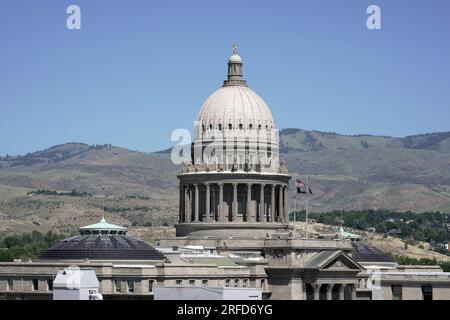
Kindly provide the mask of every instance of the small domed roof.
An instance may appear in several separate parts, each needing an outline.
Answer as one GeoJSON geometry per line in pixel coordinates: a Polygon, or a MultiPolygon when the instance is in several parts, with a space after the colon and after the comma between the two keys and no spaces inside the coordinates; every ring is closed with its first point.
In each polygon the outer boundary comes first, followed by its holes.
{"type": "Polygon", "coordinates": [[[142,240],[132,237],[126,235],[127,228],[109,223],[103,217],[100,222],[80,228],[80,235],[74,236],[63,240],[48,249],[42,254],[40,258],[46,260],[82,260],[86,259],[93,260],[165,260],[164,255],[154,248],[142,240]]]}
{"type": "Polygon", "coordinates": [[[241,63],[242,61],[241,57],[237,54],[234,54],[230,56],[229,61],[230,62],[237,63],[241,63]]]}

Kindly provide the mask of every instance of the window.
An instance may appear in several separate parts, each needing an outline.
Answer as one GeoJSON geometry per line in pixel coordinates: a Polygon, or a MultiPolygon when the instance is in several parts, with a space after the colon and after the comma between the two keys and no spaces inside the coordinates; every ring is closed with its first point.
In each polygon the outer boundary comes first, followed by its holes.
{"type": "Polygon", "coordinates": [[[249,124],[249,129],[252,130],[253,129],[253,125],[251,124],[249,124]]]}
{"type": "Polygon", "coordinates": [[[400,285],[393,285],[391,286],[392,294],[392,300],[402,300],[402,286],[400,285]]]}
{"type": "Polygon", "coordinates": [[[38,291],[38,286],[39,288],[38,283],[39,285],[38,280],[38,279],[32,279],[32,291],[38,291]]]}
{"type": "Polygon", "coordinates": [[[210,130],[214,129],[213,128],[212,124],[210,124],[209,127],[210,130]]]}
{"type": "Polygon", "coordinates": [[[191,286],[195,286],[195,280],[191,279],[189,281],[189,285],[191,286]]]}
{"type": "Polygon", "coordinates": [[[246,288],[248,287],[248,279],[243,279],[243,287],[246,288]]]}
{"type": "Polygon", "coordinates": [[[182,280],[178,279],[177,281],[176,279],[176,285],[181,287],[182,285],[182,280]]]}
{"type": "Polygon", "coordinates": [[[260,123],[258,126],[259,131],[260,129],[261,131],[262,126],[260,123]]]}
{"type": "Polygon", "coordinates": [[[14,289],[14,283],[13,279],[8,279],[7,282],[7,291],[13,291],[14,289]]]}
{"type": "Polygon", "coordinates": [[[231,122],[228,126],[229,130],[233,129],[232,128],[232,126],[231,122]]]}
{"type": "Polygon", "coordinates": [[[243,125],[241,124],[239,124],[239,129],[242,130],[243,129],[243,125]]]}
{"type": "Polygon", "coordinates": [[[48,279],[47,282],[47,290],[49,291],[53,291],[53,281],[52,279],[48,279]]]}
{"type": "Polygon", "coordinates": [[[222,129],[222,125],[220,123],[218,126],[219,131],[223,130],[222,129]]]}
{"type": "Polygon", "coordinates": [[[149,292],[153,292],[154,287],[155,283],[155,281],[153,280],[149,280],[149,292]]]}
{"type": "Polygon", "coordinates": [[[204,279],[203,281],[202,279],[202,286],[206,287],[207,285],[208,287],[208,280],[204,279]]]}
{"type": "Polygon", "coordinates": [[[114,284],[115,290],[116,293],[120,293],[121,291],[121,281],[119,280],[114,280],[114,284]]]}
{"type": "Polygon", "coordinates": [[[433,293],[432,286],[427,285],[423,285],[425,286],[422,286],[422,290],[423,300],[433,300],[433,293]]]}
{"type": "Polygon", "coordinates": [[[225,282],[225,287],[230,287],[231,281],[230,279],[226,279],[225,282]]]}
{"type": "Polygon", "coordinates": [[[134,286],[135,282],[134,284],[134,280],[127,280],[127,285],[128,291],[129,293],[133,293],[135,289],[134,286]]]}
{"type": "Polygon", "coordinates": [[[239,287],[239,279],[234,279],[234,287],[239,287]]]}

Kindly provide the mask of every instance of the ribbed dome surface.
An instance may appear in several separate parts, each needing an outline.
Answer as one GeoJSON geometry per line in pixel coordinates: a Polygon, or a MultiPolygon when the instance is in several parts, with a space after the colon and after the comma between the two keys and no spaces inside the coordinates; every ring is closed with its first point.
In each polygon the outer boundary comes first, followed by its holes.
{"type": "Polygon", "coordinates": [[[85,235],[80,235],[65,239],[45,251],[41,256],[42,259],[63,260],[81,260],[85,259],[98,260],[165,260],[164,255],[143,241],[123,234],[89,234],[85,235]]]}
{"type": "Polygon", "coordinates": [[[204,103],[197,116],[197,121],[205,127],[209,129],[211,124],[213,129],[219,129],[219,123],[223,129],[228,129],[231,123],[232,129],[238,129],[241,124],[243,129],[269,129],[274,128],[274,123],[271,111],[261,97],[249,88],[244,86],[224,86],[213,93],[204,103]]]}

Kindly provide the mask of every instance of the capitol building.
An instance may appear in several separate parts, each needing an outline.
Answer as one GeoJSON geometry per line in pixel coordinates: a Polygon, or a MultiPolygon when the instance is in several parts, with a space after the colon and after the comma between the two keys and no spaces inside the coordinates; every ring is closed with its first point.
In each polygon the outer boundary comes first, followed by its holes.
{"type": "Polygon", "coordinates": [[[156,245],[152,246],[139,239],[127,235],[127,229],[107,222],[104,218],[98,223],[80,228],[80,234],[64,240],[49,249],[36,261],[0,263],[0,295],[10,299],[52,299],[53,280],[58,271],[73,265],[94,270],[99,282],[99,289],[105,299],[153,299],[157,287],[180,288],[256,288],[262,291],[262,299],[291,300],[450,299],[450,275],[437,266],[400,266],[378,249],[360,241],[355,241],[339,233],[310,238],[296,232],[290,223],[289,186],[291,176],[286,165],[279,156],[279,139],[272,113],[269,107],[259,95],[249,88],[244,76],[243,62],[235,46],[227,64],[227,76],[222,86],[207,98],[197,114],[190,157],[178,174],[179,188],[179,214],[175,238],[160,239],[156,245]]]}

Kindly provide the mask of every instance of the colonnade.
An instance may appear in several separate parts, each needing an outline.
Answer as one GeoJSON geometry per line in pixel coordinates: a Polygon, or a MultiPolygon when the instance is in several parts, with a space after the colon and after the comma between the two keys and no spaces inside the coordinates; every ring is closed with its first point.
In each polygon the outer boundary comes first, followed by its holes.
{"type": "Polygon", "coordinates": [[[313,283],[311,284],[306,284],[306,299],[309,300],[356,300],[356,284],[334,283],[313,283]]]}
{"type": "Polygon", "coordinates": [[[220,182],[216,183],[180,183],[179,223],[204,222],[282,222],[287,223],[289,219],[288,186],[285,184],[261,183],[247,183],[235,182],[227,183],[220,182]]]}

